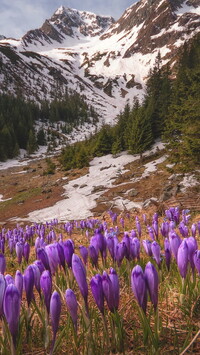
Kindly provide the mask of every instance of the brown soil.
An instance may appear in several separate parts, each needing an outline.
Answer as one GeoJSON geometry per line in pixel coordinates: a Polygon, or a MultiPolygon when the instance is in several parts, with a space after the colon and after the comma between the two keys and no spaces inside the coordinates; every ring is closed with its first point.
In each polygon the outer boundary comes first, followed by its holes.
{"type": "MultiPolygon", "coordinates": [[[[56,157],[51,159],[56,165],[55,174],[47,174],[48,165],[45,159],[31,162],[30,164],[24,167],[13,167],[6,170],[0,170],[0,192],[3,196],[3,200],[10,199],[6,201],[0,202],[0,225],[12,225],[12,218],[16,217],[21,218],[27,217],[29,213],[35,210],[52,206],[63,198],[62,196],[64,192],[63,184],[65,186],[68,180],[72,180],[78,178],[79,176],[87,173],[88,168],[81,169],[81,172],[77,169],[69,172],[63,172],[57,158],[56,157]]],[[[16,222],[14,222],[15,226],[16,222]]]]}
{"type": "MultiPolygon", "coordinates": [[[[15,167],[4,170],[0,170],[0,194],[2,194],[4,199],[11,199],[0,203],[0,225],[12,226],[16,224],[16,220],[11,221],[14,217],[23,218],[33,211],[39,209],[52,206],[58,201],[62,200],[64,191],[63,185],[67,185],[67,181],[75,179],[88,173],[88,168],[76,169],[66,172],[62,170],[57,157],[50,159],[56,164],[55,174],[47,174],[48,165],[45,159],[34,161],[24,167],[15,167]]],[[[159,199],[166,185],[170,184],[168,178],[172,173],[171,169],[166,169],[166,162],[158,165],[157,170],[139,181],[134,182],[134,178],[140,178],[145,169],[143,165],[160,157],[164,152],[159,152],[149,158],[140,159],[127,165],[121,173],[113,181],[113,187],[103,191],[101,196],[97,200],[97,206],[91,211],[96,216],[102,216],[111,208],[117,212],[122,213],[126,212],[126,207],[124,204],[124,211],[118,211],[114,204],[115,198],[119,196],[132,201],[141,203],[148,199],[155,198],[159,199]],[[135,195],[130,193],[134,189],[135,195]]],[[[152,202],[151,208],[163,215],[166,208],[179,205],[182,208],[190,209],[198,215],[200,212],[200,185],[189,189],[184,193],[177,192],[175,195],[163,202],[152,202]]],[[[178,184],[179,181],[172,182],[171,184],[178,184]]],[[[135,209],[131,212],[140,212],[135,209]]],[[[182,176],[180,176],[180,181],[182,180],[182,176]]]]}

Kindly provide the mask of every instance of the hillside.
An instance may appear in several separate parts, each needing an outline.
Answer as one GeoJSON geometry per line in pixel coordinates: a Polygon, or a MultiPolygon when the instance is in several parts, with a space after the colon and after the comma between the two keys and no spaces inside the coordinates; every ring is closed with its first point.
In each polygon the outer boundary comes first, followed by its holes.
{"type": "Polygon", "coordinates": [[[106,123],[113,123],[114,118],[125,105],[128,100],[132,101],[135,96],[140,99],[143,97],[146,80],[159,52],[164,64],[170,61],[172,68],[177,60],[177,53],[180,47],[199,32],[200,12],[200,0],[191,1],[149,0],[141,0],[127,9],[120,19],[114,23],[113,17],[103,17],[83,11],[61,7],[38,29],[30,31],[19,40],[4,39],[0,41],[0,68],[1,72],[0,91],[10,93],[19,93],[29,99],[33,99],[37,101],[46,100],[52,100],[56,97],[65,95],[66,88],[74,90],[80,93],[84,92],[87,98],[88,104],[93,104],[106,123]]]}

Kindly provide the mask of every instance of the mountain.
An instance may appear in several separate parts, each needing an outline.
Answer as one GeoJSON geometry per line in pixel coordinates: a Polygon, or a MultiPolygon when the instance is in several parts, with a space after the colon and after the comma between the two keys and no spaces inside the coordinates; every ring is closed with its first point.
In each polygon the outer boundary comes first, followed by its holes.
{"type": "Polygon", "coordinates": [[[59,44],[69,46],[70,38],[72,39],[71,42],[73,46],[76,41],[80,42],[80,40],[84,41],[94,37],[99,36],[109,28],[114,21],[113,17],[107,16],[99,16],[92,13],[84,11],[80,11],[62,6],[53,14],[51,18],[45,21],[41,28],[34,30],[29,31],[24,35],[22,39],[22,43],[25,48],[30,48],[30,45],[40,46],[46,46],[47,44],[55,46],[59,44]]]}
{"type": "Polygon", "coordinates": [[[30,31],[19,40],[7,39],[0,40],[0,91],[14,93],[39,101],[46,99],[51,100],[57,97],[62,97],[69,88],[85,95],[89,104],[95,106],[105,122],[111,123],[116,115],[124,106],[128,100],[132,101],[135,96],[143,98],[146,80],[159,52],[163,64],[170,63],[171,67],[176,63],[179,49],[200,31],[200,0],[140,0],[127,9],[118,21],[114,22],[112,17],[99,16],[88,12],[71,9],[62,6],[38,29],[30,31]]]}

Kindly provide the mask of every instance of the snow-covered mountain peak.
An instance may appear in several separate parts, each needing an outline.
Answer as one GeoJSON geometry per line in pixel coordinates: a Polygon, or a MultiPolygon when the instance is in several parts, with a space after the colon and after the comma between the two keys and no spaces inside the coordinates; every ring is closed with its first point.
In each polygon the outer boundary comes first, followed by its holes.
{"type": "Polygon", "coordinates": [[[89,104],[93,105],[106,122],[110,123],[128,101],[132,102],[134,97],[143,98],[145,85],[150,70],[153,66],[158,52],[161,54],[162,64],[176,62],[179,49],[183,44],[195,36],[200,30],[200,0],[141,0],[128,7],[118,21],[114,22],[113,18],[108,16],[100,16],[87,11],[81,11],[62,6],[55,11],[51,18],[47,19],[39,29],[29,31],[21,40],[17,41],[8,39],[0,41],[0,62],[2,70],[0,90],[15,93],[20,88],[21,92],[28,98],[39,100],[51,100],[58,96],[62,98],[67,88],[85,95],[89,104]]]}
{"type": "Polygon", "coordinates": [[[87,38],[92,38],[101,35],[114,21],[113,17],[107,16],[100,16],[93,13],[92,12],[82,11],[62,6],[61,5],[54,13],[50,19],[47,19],[39,29],[29,31],[24,35],[22,39],[22,43],[25,48],[32,47],[41,47],[51,46],[52,48],[62,44],[62,46],[68,46],[68,39],[71,44],[70,38],[81,40],[87,38]]]}

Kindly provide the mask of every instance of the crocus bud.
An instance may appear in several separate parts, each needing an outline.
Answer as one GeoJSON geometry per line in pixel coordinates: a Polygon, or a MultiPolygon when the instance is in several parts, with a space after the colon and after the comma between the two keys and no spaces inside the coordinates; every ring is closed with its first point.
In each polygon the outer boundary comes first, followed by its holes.
{"type": "Polygon", "coordinates": [[[28,306],[29,307],[31,302],[34,297],[33,293],[34,281],[34,274],[33,270],[31,266],[28,266],[24,273],[24,278],[23,276],[24,282],[24,286],[26,294],[26,295],[28,306]]]}
{"type": "Polygon", "coordinates": [[[45,250],[47,254],[49,262],[50,270],[51,270],[51,274],[55,274],[55,273],[57,270],[59,263],[60,265],[60,260],[58,255],[58,251],[55,242],[54,244],[50,244],[45,247],[45,250]]]}
{"type": "Polygon", "coordinates": [[[39,268],[40,272],[41,275],[42,273],[45,269],[45,268],[41,260],[37,260],[33,262],[35,263],[34,264],[39,268]]]}
{"type": "Polygon", "coordinates": [[[17,258],[19,264],[21,264],[22,260],[23,252],[23,244],[21,242],[17,242],[15,247],[17,258]]]}
{"type": "Polygon", "coordinates": [[[0,273],[3,274],[5,273],[6,267],[6,260],[4,254],[1,254],[0,252],[0,273]]]}
{"type": "Polygon", "coordinates": [[[14,284],[14,280],[12,276],[10,274],[6,274],[5,277],[6,285],[13,284],[14,284]]]}
{"type": "Polygon", "coordinates": [[[87,264],[88,254],[88,249],[84,246],[81,245],[79,248],[81,256],[85,265],[87,264]]]}
{"type": "Polygon", "coordinates": [[[40,278],[40,286],[44,296],[44,299],[46,307],[48,313],[49,315],[50,307],[50,302],[52,290],[52,280],[51,275],[49,270],[44,270],[40,278]]]}
{"type": "Polygon", "coordinates": [[[197,270],[199,274],[200,277],[200,250],[196,250],[193,257],[194,263],[197,270]]]}
{"type": "Polygon", "coordinates": [[[70,239],[64,242],[64,251],[65,259],[69,268],[73,267],[72,266],[72,256],[74,252],[74,247],[73,243],[70,239]]]}
{"type": "Polygon", "coordinates": [[[106,240],[107,244],[107,247],[111,256],[112,259],[115,260],[115,256],[114,243],[114,237],[112,235],[108,235],[106,239],[108,240],[106,240]]]}
{"type": "Polygon", "coordinates": [[[1,273],[0,276],[0,318],[2,317],[3,313],[3,303],[5,290],[7,285],[6,286],[6,281],[3,275],[1,273]]]}
{"type": "Polygon", "coordinates": [[[179,236],[174,232],[170,232],[169,234],[169,238],[171,250],[173,255],[174,255],[174,256],[177,261],[177,257],[178,249],[181,243],[181,240],[179,236]]]}
{"type": "Polygon", "coordinates": [[[116,250],[116,259],[118,266],[120,266],[124,258],[127,253],[127,248],[125,242],[121,241],[123,242],[119,242],[117,245],[116,250]]]}
{"type": "Polygon", "coordinates": [[[104,313],[104,296],[102,284],[102,278],[99,274],[95,274],[97,275],[93,276],[90,282],[90,285],[93,296],[97,305],[99,309],[102,314],[104,313]]]}
{"type": "Polygon", "coordinates": [[[161,258],[160,257],[160,251],[161,249],[159,245],[156,241],[153,241],[151,247],[152,253],[155,259],[158,266],[160,267],[161,258]]]}
{"type": "Polygon", "coordinates": [[[146,253],[147,253],[148,256],[152,256],[151,243],[149,240],[143,240],[142,243],[146,253]]]}
{"type": "Polygon", "coordinates": [[[192,236],[195,237],[196,235],[197,230],[197,226],[194,222],[191,227],[192,236]]]}
{"type": "Polygon", "coordinates": [[[61,311],[61,301],[59,293],[56,291],[54,291],[51,297],[50,302],[50,311],[51,321],[53,332],[52,350],[51,354],[52,352],[53,354],[54,343],[55,345],[56,334],[58,330],[59,323],[61,311]]]}
{"type": "Polygon", "coordinates": [[[118,276],[116,272],[113,268],[110,268],[110,272],[109,275],[112,285],[113,293],[113,297],[114,309],[117,310],[118,310],[119,304],[119,280],[118,276]]]}
{"type": "Polygon", "coordinates": [[[98,250],[100,251],[102,257],[103,257],[104,245],[104,238],[103,234],[98,231],[99,232],[95,233],[95,238],[96,236],[98,250]]]}
{"type": "Polygon", "coordinates": [[[186,277],[188,265],[188,248],[186,240],[184,239],[180,245],[178,249],[177,258],[177,262],[178,266],[181,276],[181,277],[185,279],[186,277]]]}
{"type": "Polygon", "coordinates": [[[19,270],[17,270],[15,274],[15,276],[14,283],[19,292],[20,297],[22,300],[23,284],[23,276],[19,270]]]}
{"type": "Polygon", "coordinates": [[[14,284],[9,284],[11,285],[8,285],[5,291],[3,309],[4,307],[4,313],[9,327],[10,333],[11,333],[14,345],[16,345],[16,341],[18,330],[19,319],[20,313],[20,296],[18,290],[14,284]]]}
{"type": "Polygon", "coordinates": [[[80,258],[75,254],[73,254],[72,259],[72,270],[75,278],[77,282],[81,293],[83,297],[85,302],[86,308],[87,309],[88,288],[86,277],[86,271],[84,266],[80,258]]]}
{"type": "Polygon", "coordinates": [[[65,261],[64,248],[63,243],[62,241],[58,241],[60,242],[56,243],[58,254],[60,260],[60,264],[64,270],[64,272],[66,268],[65,261]]]}
{"type": "Polygon", "coordinates": [[[166,265],[169,272],[171,260],[171,251],[170,244],[168,238],[165,238],[164,245],[165,255],[166,265]]]}
{"type": "Polygon", "coordinates": [[[195,238],[195,237],[191,236],[193,237],[188,237],[186,240],[186,241],[188,248],[188,256],[189,260],[192,270],[192,272],[194,272],[195,266],[193,256],[194,258],[194,253],[198,248],[197,242],[195,238]]]}
{"type": "Polygon", "coordinates": [[[40,282],[40,278],[41,274],[39,269],[37,265],[35,264],[31,264],[32,269],[34,274],[34,283],[35,287],[41,297],[40,282]]]}
{"type": "Polygon", "coordinates": [[[169,232],[169,224],[166,220],[166,222],[164,222],[161,224],[160,231],[163,237],[167,237],[169,232]]]}
{"type": "Polygon", "coordinates": [[[136,265],[133,269],[131,275],[131,284],[134,295],[139,305],[143,310],[146,314],[147,298],[147,288],[146,283],[145,276],[141,267],[142,266],[136,265]]]}
{"type": "Polygon", "coordinates": [[[76,297],[74,293],[71,289],[67,289],[65,293],[65,297],[66,303],[68,309],[73,322],[74,327],[77,332],[77,321],[78,317],[77,315],[78,305],[76,297]]]}
{"type": "Polygon", "coordinates": [[[155,236],[153,228],[149,226],[147,229],[148,229],[148,231],[150,238],[154,241],[155,240],[155,236]]]}
{"type": "Polygon", "coordinates": [[[157,309],[158,299],[158,288],[159,282],[157,270],[151,262],[148,262],[145,268],[145,276],[147,284],[147,287],[149,292],[150,298],[155,310],[157,309]]]}
{"type": "Polygon", "coordinates": [[[102,285],[104,294],[108,307],[111,312],[114,312],[115,309],[114,304],[114,299],[113,288],[112,283],[108,274],[104,271],[103,273],[102,280],[102,285]]]}
{"type": "Polygon", "coordinates": [[[91,244],[88,248],[89,254],[92,264],[93,264],[96,268],[98,264],[98,254],[94,246],[92,245],[91,244]]]}
{"type": "Polygon", "coordinates": [[[43,264],[45,269],[50,271],[50,269],[49,260],[46,252],[44,248],[39,248],[37,251],[37,256],[40,261],[41,259],[42,264],[43,264]]]}
{"type": "Polygon", "coordinates": [[[27,263],[28,263],[30,251],[30,246],[28,242],[27,241],[24,245],[23,250],[24,257],[27,263]]]}
{"type": "Polygon", "coordinates": [[[130,260],[130,238],[127,232],[125,232],[123,237],[122,242],[124,242],[126,246],[126,253],[125,257],[129,260],[130,260]]]}

